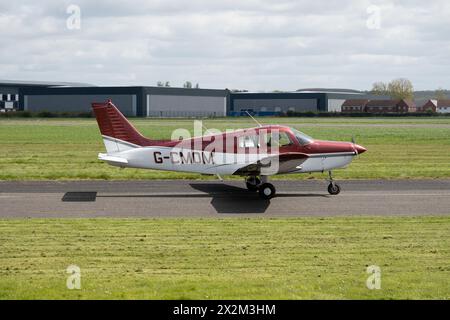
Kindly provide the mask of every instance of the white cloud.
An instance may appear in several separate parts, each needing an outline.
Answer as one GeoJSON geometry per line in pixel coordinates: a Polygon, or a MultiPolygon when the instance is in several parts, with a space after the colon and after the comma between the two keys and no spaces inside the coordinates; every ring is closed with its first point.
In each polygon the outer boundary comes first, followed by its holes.
{"type": "Polygon", "coordinates": [[[418,89],[449,88],[448,75],[450,68],[450,24],[446,21],[450,11],[449,1],[410,1],[364,0],[302,1],[262,0],[230,1],[192,0],[188,2],[179,0],[129,1],[68,1],[48,0],[36,1],[20,1],[0,3],[0,38],[3,46],[0,52],[0,78],[5,79],[78,81],[104,85],[153,85],[159,80],[168,80],[174,85],[180,85],[187,80],[200,83],[201,87],[216,88],[237,88],[255,90],[293,90],[303,87],[344,87],[360,89],[369,88],[374,81],[391,79],[400,76],[410,78],[418,89]],[[81,7],[81,30],[66,29],[67,8],[71,3],[81,7]],[[380,7],[380,29],[367,29],[366,22],[368,18],[367,8],[372,5],[380,7]]]}

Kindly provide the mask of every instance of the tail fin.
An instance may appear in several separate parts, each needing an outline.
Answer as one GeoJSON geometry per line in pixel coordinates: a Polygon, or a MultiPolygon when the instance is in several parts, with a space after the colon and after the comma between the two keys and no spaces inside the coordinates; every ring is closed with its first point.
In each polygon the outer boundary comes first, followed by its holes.
{"type": "Polygon", "coordinates": [[[92,103],[92,107],[94,112],[108,153],[112,153],[124,151],[142,146],[148,144],[149,140],[140,134],[137,130],[123,115],[110,100],[105,103],[92,103]]]}

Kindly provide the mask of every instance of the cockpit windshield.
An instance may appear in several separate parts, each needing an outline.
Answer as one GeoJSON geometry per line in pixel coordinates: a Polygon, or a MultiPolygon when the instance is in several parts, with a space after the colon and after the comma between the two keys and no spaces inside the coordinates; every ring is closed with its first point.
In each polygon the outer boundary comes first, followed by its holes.
{"type": "Polygon", "coordinates": [[[310,144],[312,141],[313,143],[313,138],[293,128],[290,128],[298,141],[302,146],[305,145],[310,144]]]}

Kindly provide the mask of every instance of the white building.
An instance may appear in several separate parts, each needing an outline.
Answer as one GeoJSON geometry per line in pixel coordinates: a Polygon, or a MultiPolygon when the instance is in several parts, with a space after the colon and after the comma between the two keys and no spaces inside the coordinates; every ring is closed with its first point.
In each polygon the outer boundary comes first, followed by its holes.
{"type": "Polygon", "coordinates": [[[441,113],[450,113],[450,100],[448,99],[446,100],[439,100],[437,101],[437,105],[436,112],[441,113]]]}

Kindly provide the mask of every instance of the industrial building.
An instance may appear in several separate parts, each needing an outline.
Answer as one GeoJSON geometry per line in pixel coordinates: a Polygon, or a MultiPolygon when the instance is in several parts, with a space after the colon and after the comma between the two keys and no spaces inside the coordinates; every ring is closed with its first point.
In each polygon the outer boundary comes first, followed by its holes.
{"type": "Polygon", "coordinates": [[[92,102],[101,102],[110,99],[114,102],[124,115],[129,116],[152,117],[194,117],[225,116],[227,111],[227,98],[228,92],[224,90],[195,89],[157,87],[52,87],[42,88],[32,87],[19,90],[19,109],[34,112],[43,110],[53,112],[90,112],[92,102]]]}
{"type": "Polygon", "coordinates": [[[355,90],[335,89],[306,89],[292,92],[257,93],[239,92],[230,94],[230,106],[229,115],[241,115],[246,113],[246,111],[260,115],[275,115],[283,112],[285,113],[289,111],[296,112],[340,112],[344,102],[349,99],[369,99],[374,97],[372,96],[355,90]]]}
{"type": "Polygon", "coordinates": [[[20,110],[20,91],[24,89],[31,88],[45,88],[57,86],[63,87],[64,86],[76,87],[79,86],[91,86],[88,84],[75,83],[61,82],[51,82],[29,81],[18,81],[0,80],[0,111],[20,110]]]}
{"type": "Polygon", "coordinates": [[[341,112],[344,102],[350,100],[359,100],[382,99],[387,97],[375,97],[366,93],[354,90],[338,89],[306,89],[293,92],[232,92],[226,89],[206,89],[139,86],[95,86],[90,84],[61,82],[5,81],[0,81],[0,112],[14,110],[36,112],[46,111],[56,113],[83,113],[91,111],[91,103],[104,101],[111,99],[125,116],[148,117],[217,117],[247,115],[247,112],[257,115],[277,115],[292,112],[341,112]]]}

